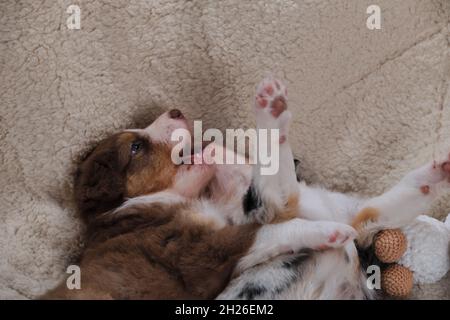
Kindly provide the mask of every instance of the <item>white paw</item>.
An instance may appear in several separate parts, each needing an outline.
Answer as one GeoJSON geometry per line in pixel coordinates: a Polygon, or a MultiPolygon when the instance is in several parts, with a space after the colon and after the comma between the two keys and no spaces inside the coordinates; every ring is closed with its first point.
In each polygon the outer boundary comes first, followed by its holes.
{"type": "Polygon", "coordinates": [[[284,84],[280,81],[270,76],[265,78],[261,81],[257,87],[256,91],[255,104],[257,110],[262,110],[266,112],[266,113],[270,113],[272,117],[277,118],[287,109],[287,92],[284,84]]]}
{"type": "Polygon", "coordinates": [[[276,129],[280,129],[280,143],[286,142],[289,125],[292,115],[287,109],[287,89],[281,81],[269,76],[262,80],[261,83],[257,86],[255,100],[255,109],[257,125],[258,128],[276,129]]]}
{"type": "Polygon", "coordinates": [[[352,227],[346,224],[326,221],[314,221],[313,224],[314,224],[311,236],[311,242],[312,240],[311,248],[318,250],[324,250],[332,248],[339,248],[345,245],[349,242],[354,240],[358,235],[356,230],[352,227]]]}
{"type": "Polygon", "coordinates": [[[417,188],[425,195],[429,194],[432,190],[434,185],[444,181],[448,183],[450,180],[450,154],[447,158],[441,161],[434,161],[427,164],[419,168],[414,170],[406,175],[403,180],[407,184],[412,187],[417,188]]]}

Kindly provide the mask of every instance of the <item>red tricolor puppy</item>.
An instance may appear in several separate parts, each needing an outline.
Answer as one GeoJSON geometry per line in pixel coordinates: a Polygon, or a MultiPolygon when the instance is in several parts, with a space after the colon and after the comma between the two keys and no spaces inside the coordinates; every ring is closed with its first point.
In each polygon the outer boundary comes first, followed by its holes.
{"type": "MultiPolygon", "coordinates": [[[[366,273],[361,264],[354,238],[360,247],[366,247],[375,233],[381,229],[401,227],[429,209],[439,190],[449,190],[450,161],[448,156],[440,162],[431,162],[409,173],[396,185],[379,196],[368,198],[342,194],[297,182],[292,152],[289,145],[288,132],[291,114],[287,108],[286,89],[280,81],[269,77],[258,85],[254,103],[257,131],[278,130],[279,138],[277,147],[279,163],[275,167],[279,171],[274,175],[262,175],[264,163],[258,162],[251,167],[247,165],[190,164],[174,161],[171,154],[175,143],[170,139],[176,129],[190,129],[180,110],[172,110],[162,115],[146,129],[123,131],[101,142],[80,166],[75,181],[75,194],[78,206],[87,224],[86,248],[80,258],[81,275],[81,290],[69,290],[63,283],[43,298],[138,299],[218,298],[225,299],[358,299],[374,297],[374,291],[367,287],[366,273]]],[[[221,148],[212,144],[205,148],[221,148]]]]}
{"type": "MultiPolygon", "coordinates": [[[[81,290],[69,290],[64,282],[43,297],[49,299],[213,299],[227,286],[233,272],[238,273],[280,255],[299,251],[306,248],[340,247],[353,238],[357,234],[350,226],[331,222],[312,222],[296,218],[298,214],[298,190],[291,190],[285,194],[280,190],[267,191],[270,184],[279,175],[261,177],[258,170],[249,171],[247,166],[223,167],[205,164],[175,164],[171,158],[171,150],[174,144],[171,140],[171,133],[176,129],[189,127],[181,111],[174,109],[162,115],[146,129],[125,130],[102,141],[80,166],[75,179],[75,194],[78,207],[87,225],[85,249],[79,260],[81,271],[81,290]],[[253,178],[254,182],[251,193],[261,199],[260,214],[270,211],[272,224],[262,225],[258,219],[245,219],[246,204],[242,201],[253,178]]],[[[293,169],[291,175],[295,179],[293,169]]]]}

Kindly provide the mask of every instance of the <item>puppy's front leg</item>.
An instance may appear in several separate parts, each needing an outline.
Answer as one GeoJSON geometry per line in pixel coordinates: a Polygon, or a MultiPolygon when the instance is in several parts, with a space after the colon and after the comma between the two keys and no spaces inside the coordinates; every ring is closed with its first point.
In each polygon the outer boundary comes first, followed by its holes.
{"type": "MultiPolygon", "coordinates": [[[[244,211],[248,216],[261,222],[283,221],[298,216],[298,207],[299,189],[296,177],[293,155],[288,140],[288,132],[292,115],[287,109],[287,91],[282,82],[271,77],[266,77],[257,87],[254,106],[258,136],[258,143],[253,151],[257,161],[253,167],[252,182],[246,199],[251,200],[258,205],[247,206],[244,200],[244,211]],[[271,163],[265,162],[270,158],[271,163]]],[[[252,202],[248,200],[247,204],[252,202]]]]}
{"type": "Polygon", "coordinates": [[[250,248],[245,257],[241,258],[235,270],[235,274],[238,274],[249,268],[283,254],[296,253],[304,249],[321,250],[341,247],[356,237],[356,231],[351,227],[345,224],[325,221],[311,221],[295,218],[294,219],[276,224],[270,224],[262,226],[256,236],[254,243],[250,248]]]}
{"type": "Polygon", "coordinates": [[[245,257],[241,258],[236,269],[238,273],[277,256],[288,253],[294,253],[304,249],[320,250],[339,247],[354,239],[356,232],[353,228],[347,225],[328,221],[309,221],[297,218],[299,214],[298,202],[299,194],[299,188],[296,178],[294,162],[291,148],[288,142],[288,130],[292,115],[287,109],[287,101],[286,90],[282,82],[269,76],[261,82],[257,88],[254,109],[256,117],[258,136],[258,144],[256,148],[257,163],[253,168],[252,183],[244,200],[244,211],[246,215],[260,222],[269,222],[276,223],[262,226],[257,235],[254,243],[245,257]],[[261,159],[265,151],[271,152],[272,160],[276,162],[269,165],[275,165],[275,172],[267,172],[268,167],[261,159]],[[278,139],[274,140],[272,134],[278,134],[278,139]],[[270,148],[264,150],[264,144],[270,148]]]}

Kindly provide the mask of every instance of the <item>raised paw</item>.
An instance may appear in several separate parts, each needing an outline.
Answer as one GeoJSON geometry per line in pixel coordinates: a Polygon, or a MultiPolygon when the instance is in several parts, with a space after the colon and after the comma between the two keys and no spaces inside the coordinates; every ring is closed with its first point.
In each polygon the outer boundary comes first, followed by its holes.
{"type": "Polygon", "coordinates": [[[285,87],[281,81],[271,77],[267,77],[261,81],[256,90],[255,105],[258,109],[265,109],[265,111],[271,114],[274,118],[278,118],[287,108],[287,91],[285,87]]]}
{"type": "Polygon", "coordinates": [[[352,241],[357,237],[357,233],[355,229],[350,226],[345,224],[325,221],[315,221],[316,226],[314,227],[315,231],[314,239],[314,243],[311,247],[316,250],[324,250],[332,248],[338,248],[342,247],[350,241],[352,241]]]}
{"type": "Polygon", "coordinates": [[[280,129],[280,143],[284,143],[287,138],[288,129],[291,118],[291,114],[287,109],[287,89],[281,81],[269,76],[262,80],[260,84],[257,87],[255,98],[255,109],[257,124],[257,128],[276,129],[280,129]]]}

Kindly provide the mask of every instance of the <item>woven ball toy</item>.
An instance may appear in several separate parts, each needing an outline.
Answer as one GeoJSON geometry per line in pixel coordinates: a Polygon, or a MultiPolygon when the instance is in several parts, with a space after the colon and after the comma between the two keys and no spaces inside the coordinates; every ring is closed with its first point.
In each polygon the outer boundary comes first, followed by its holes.
{"type": "Polygon", "coordinates": [[[381,286],[384,292],[393,297],[405,297],[409,295],[413,286],[413,273],[406,267],[393,263],[401,259],[407,248],[407,241],[406,237],[400,229],[389,229],[381,231],[375,236],[373,244],[374,252],[378,259],[382,262],[392,264],[382,271],[381,278],[381,286]]]}
{"type": "Polygon", "coordinates": [[[386,269],[382,272],[381,279],[381,285],[384,291],[391,296],[396,297],[405,297],[409,295],[413,287],[413,273],[407,268],[398,264],[392,264],[386,269]]]}
{"type": "Polygon", "coordinates": [[[381,286],[384,292],[391,296],[400,298],[408,296],[413,288],[413,284],[433,283],[443,278],[450,268],[450,213],[445,223],[436,219],[423,215],[418,217],[409,224],[401,229],[385,230],[379,232],[375,237],[373,243],[374,252],[376,256],[381,262],[389,265],[382,270],[381,277],[381,286]]]}
{"type": "Polygon", "coordinates": [[[375,238],[374,242],[374,246],[375,254],[380,261],[384,263],[392,263],[398,261],[402,257],[406,250],[407,246],[407,241],[406,237],[401,230],[397,229],[392,230],[384,230],[379,232],[375,238]]]}

